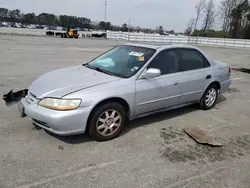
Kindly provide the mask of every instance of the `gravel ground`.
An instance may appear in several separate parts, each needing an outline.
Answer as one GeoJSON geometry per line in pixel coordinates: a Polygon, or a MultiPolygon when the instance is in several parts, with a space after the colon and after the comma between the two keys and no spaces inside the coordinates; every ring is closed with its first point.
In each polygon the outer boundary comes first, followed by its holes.
{"type": "MultiPolygon", "coordinates": [[[[233,71],[232,76],[233,81],[230,90],[219,98],[216,108],[209,111],[200,111],[195,105],[151,116],[133,121],[125,128],[121,136],[114,140],[101,143],[93,141],[86,135],[82,135],[66,137],[60,137],[49,134],[42,130],[38,131],[33,126],[29,118],[20,119],[12,108],[5,106],[4,101],[0,100],[0,188],[29,188],[34,187],[45,188],[49,187],[62,188],[102,187],[113,188],[143,187],[166,188],[196,188],[200,187],[207,188],[211,187],[216,188],[232,187],[249,188],[250,184],[250,129],[249,125],[250,115],[250,74],[233,71]],[[198,145],[181,131],[184,126],[196,126],[209,132],[220,139],[224,146],[220,148],[198,145]]],[[[0,36],[0,94],[2,95],[13,88],[18,89],[26,88],[40,75],[50,70],[86,62],[98,54],[121,42],[116,41],[79,39],[79,40],[42,37],[14,37],[0,36]]],[[[249,61],[250,57],[249,50],[243,50],[207,47],[202,47],[211,57],[225,61],[233,67],[241,67],[250,68],[249,61]]]]}

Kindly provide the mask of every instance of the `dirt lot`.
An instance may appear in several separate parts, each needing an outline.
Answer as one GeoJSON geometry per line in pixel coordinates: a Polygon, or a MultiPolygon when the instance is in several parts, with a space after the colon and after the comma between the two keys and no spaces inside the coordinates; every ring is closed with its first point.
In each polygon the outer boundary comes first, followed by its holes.
{"type": "MultiPolygon", "coordinates": [[[[177,188],[196,188],[201,187],[206,188],[210,187],[217,188],[231,187],[250,188],[250,129],[249,125],[250,115],[250,75],[245,73],[233,72],[232,77],[233,82],[229,91],[219,98],[216,108],[209,111],[202,111],[192,106],[148,117],[131,122],[125,129],[120,137],[114,140],[102,143],[92,141],[85,135],[62,137],[53,136],[41,130],[39,131],[34,128],[29,118],[20,119],[13,110],[5,106],[4,101],[0,99],[0,188],[8,188],[12,187],[23,188],[37,187],[42,188],[48,187],[69,188],[75,187],[84,188],[90,187],[125,188],[132,187],[177,188]],[[220,148],[214,148],[198,145],[181,131],[183,127],[194,125],[208,131],[213,135],[219,137],[224,146],[220,148]]],[[[120,42],[115,41],[74,39],[47,38],[15,37],[0,36],[0,94],[2,95],[13,88],[19,89],[28,87],[35,78],[49,70],[84,63],[105,50],[120,42]]],[[[248,50],[227,49],[202,47],[211,56],[225,61],[234,67],[249,67],[250,54],[248,50]]]]}

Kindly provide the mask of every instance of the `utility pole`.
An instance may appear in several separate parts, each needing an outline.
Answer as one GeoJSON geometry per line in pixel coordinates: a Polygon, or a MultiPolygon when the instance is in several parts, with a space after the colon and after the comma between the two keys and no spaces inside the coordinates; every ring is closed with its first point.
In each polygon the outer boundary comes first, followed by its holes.
{"type": "Polygon", "coordinates": [[[131,18],[129,16],[128,25],[128,41],[130,41],[130,28],[131,22],[131,18]]]}
{"type": "Polygon", "coordinates": [[[106,22],[107,16],[107,0],[105,0],[105,11],[104,15],[105,13],[104,18],[105,23],[106,22]]]}
{"type": "Polygon", "coordinates": [[[131,19],[129,16],[128,25],[128,32],[130,28],[131,19]]]}

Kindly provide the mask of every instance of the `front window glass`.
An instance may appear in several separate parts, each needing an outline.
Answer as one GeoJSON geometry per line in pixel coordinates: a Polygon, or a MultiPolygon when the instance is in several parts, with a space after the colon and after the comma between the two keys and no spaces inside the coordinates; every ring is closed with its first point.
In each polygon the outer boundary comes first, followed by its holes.
{"type": "Polygon", "coordinates": [[[116,76],[126,78],[133,76],[136,72],[138,72],[141,67],[153,56],[156,51],[155,49],[133,46],[123,45],[125,46],[118,46],[96,58],[86,65],[88,67],[96,70],[102,72],[116,76]]]}
{"type": "Polygon", "coordinates": [[[148,68],[156,68],[160,70],[161,71],[161,75],[169,74],[174,73],[177,71],[178,65],[178,51],[176,50],[165,50],[167,51],[163,51],[158,54],[155,59],[154,58],[150,64],[149,64],[148,68]]]}

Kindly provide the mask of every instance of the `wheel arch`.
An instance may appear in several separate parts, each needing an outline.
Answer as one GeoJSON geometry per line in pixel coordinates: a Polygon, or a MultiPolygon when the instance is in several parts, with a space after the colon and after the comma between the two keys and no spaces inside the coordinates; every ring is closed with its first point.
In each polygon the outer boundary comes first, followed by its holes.
{"type": "Polygon", "coordinates": [[[89,125],[90,118],[92,115],[95,109],[104,104],[110,102],[116,102],[120,104],[124,109],[126,113],[127,118],[129,118],[130,114],[130,107],[127,101],[124,99],[120,97],[113,97],[105,99],[104,99],[95,104],[93,108],[92,108],[87,120],[87,129],[89,125]]]}
{"type": "Polygon", "coordinates": [[[216,85],[219,90],[221,89],[221,85],[218,81],[214,81],[210,83],[206,89],[212,85],[216,85]]]}
{"type": "Polygon", "coordinates": [[[221,85],[218,81],[214,81],[210,83],[205,89],[201,97],[202,100],[202,98],[206,92],[208,88],[212,85],[216,85],[216,86],[220,91],[221,87],[221,85]]]}

